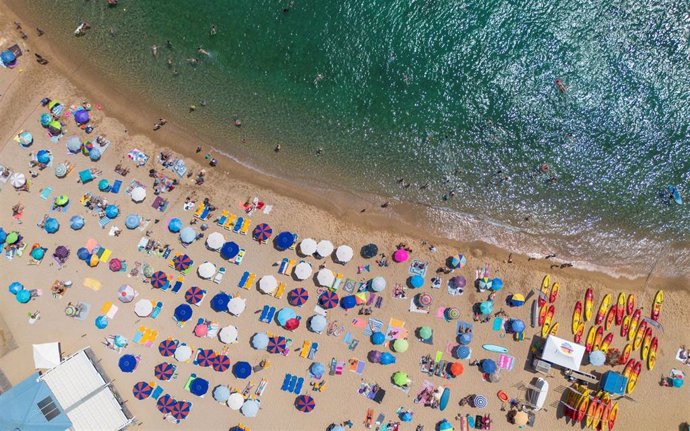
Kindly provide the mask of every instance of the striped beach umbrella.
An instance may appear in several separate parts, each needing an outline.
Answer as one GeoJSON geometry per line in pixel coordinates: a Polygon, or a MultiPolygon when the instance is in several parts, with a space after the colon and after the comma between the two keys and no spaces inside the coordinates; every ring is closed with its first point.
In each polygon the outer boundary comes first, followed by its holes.
{"type": "Polygon", "coordinates": [[[221,354],[223,355],[217,355],[213,361],[213,362],[212,366],[215,371],[219,372],[223,372],[227,371],[230,367],[231,363],[229,358],[227,355],[221,354]]]}
{"type": "Polygon", "coordinates": [[[193,262],[189,256],[185,254],[174,257],[173,262],[175,270],[180,271],[184,271],[188,269],[192,264],[193,262]]]}
{"type": "Polygon", "coordinates": [[[191,403],[184,401],[179,401],[172,406],[170,414],[176,419],[180,420],[184,420],[189,415],[191,408],[191,403]]]}
{"type": "Polygon", "coordinates": [[[164,414],[167,414],[171,412],[174,404],[175,404],[175,400],[169,394],[165,394],[159,398],[157,402],[157,407],[160,412],[164,414]]]}
{"type": "Polygon", "coordinates": [[[286,341],[285,337],[280,337],[274,336],[269,338],[267,349],[269,353],[279,354],[283,354],[286,348],[286,341]]]}
{"type": "Polygon", "coordinates": [[[208,367],[212,366],[215,359],[217,355],[212,349],[200,349],[197,358],[197,365],[204,367],[208,367]]]}
{"type": "Polygon", "coordinates": [[[296,408],[300,411],[306,413],[310,412],[315,408],[315,404],[314,400],[311,396],[307,395],[301,395],[296,398],[295,403],[296,408]]]}
{"type": "Polygon", "coordinates": [[[288,301],[291,305],[296,306],[300,306],[307,302],[308,298],[309,298],[309,294],[307,290],[303,288],[296,288],[288,292],[288,301]]]}
{"type": "Polygon", "coordinates": [[[452,268],[460,268],[464,267],[467,263],[467,260],[465,256],[461,254],[460,254],[456,256],[452,256],[449,261],[449,266],[452,268]]]}
{"type": "Polygon", "coordinates": [[[475,395],[473,399],[473,403],[474,407],[481,409],[482,409],[488,406],[488,401],[486,397],[482,395],[475,395]]]}
{"type": "Polygon", "coordinates": [[[339,298],[336,292],[327,290],[319,298],[319,302],[322,307],[326,309],[330,309],[336,307],[339,302],[339,298]]]}
{"type": "Polygon", "coordinates": [[[418,297],[418,302],[421,306],[425,307],[430,306],[433,300],[432,296],[430,294],[424,293],[425,294],[420,294],[418,297]]]}
{"type": "Polygon", "coordinates": [[[134,385],[132,390],[133,394],[136,399],[141,400],[148,398],[152,394],[153,388],[148,382],[140,381],[134,385]]]}
{"type": "Polygon", "coordinates": [[[200,287],[193,286],[187,290],[185,294],[185,298],[186,302],[193,305],[198,303],[204,298],[205,292],[200,287]]]}
{"type": "Polygon", "coordinates": [[[156,288],[161,289],[166,287],[169,285],[169,281],[167,275],[162,271],[158,271],[154,273],[153,274],[150,281],[153,288],[156,288]]]}
{"type": "Polygon", "coordinates": [[[167,381],[171,379],[175,371],[175,366],[167,362],[163,362],[155,366],[154,370],[154,374],[156,378],[163,381],[167,381]]]}
{"type": "Polygon", "coordinates": [[[257,225],[253,231],[253,238],[258,241],[262,242],[268,240],[272,234],[272,229],[266,222],[261,224],[257,225]]]}
{"type": "Polygon", "coordinates": [[[175,351],[177,348],[178,343],[176,341],[169,339],[167,339],[160,342],[159,347],[159,352],[162,356],[167,357],[174,355],[175,351]]]}
{"type": "Polygon", "coordinates": [[[447,307],[445,311],[446,317],[447,319],[452,320],[458,319],[460,316],[460,311],[458,308],[454,307],[447,307]]]}

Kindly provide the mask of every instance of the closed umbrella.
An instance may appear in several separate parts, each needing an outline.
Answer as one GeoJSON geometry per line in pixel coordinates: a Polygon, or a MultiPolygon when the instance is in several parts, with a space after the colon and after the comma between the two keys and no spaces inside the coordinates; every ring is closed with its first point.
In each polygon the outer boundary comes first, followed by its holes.
{"type": "Polygon", "coordinates": [[[387,365],[394,364],[396,361],[396,357],[392,354],[388,352],[383,352],[380,357],[379,361],[381,365],[387,365]]]}
{"type": "Polygon", "coordinates": [[[384,333],[380,331],[377,331],[373,332],[370,338],[372,344],[377,345],[382,345],[385,341],[386,338],[384,333]]]}
{"type": "Polygon", "coordinates": [[[292,246],[295,240],[295,236],[293,233],[285,231],[278,234],[275,238],[274,242],[274,246],[279,250],[285,250],[292,246]]]}
{"type": "Polygon", "coordinates": [[[122,285],[118,290],[118,298],[121,302],[126,303],[128,303],[132,301],[136,295],[136,293],[133,287],[129,285],[122,285]]]}
{"type": "Polygon", "coordinates": [[[197,396],[201,396],[205,395],[208,391],[209,387],[209,382],[202,378],[195,378],[190,385],[190,392],[197,396]]]}
{"type": "Polygon", "coordinates": [[[238,410],[242,407],[245,402],[245,399],[240,392],[235,392],[231,394],[230,395],[226,403],[228,407],[232,410],[238,410]]]}
{"type": "Polygon", "coordinates": [[[179,345],[175,351],[174,356],[175,359],[181,362],[185,362],[191,358],[192,352],[191,348],[187,345],[179,345]]]}
{"type": "Polygon", "coordinates": [[[313,377],[317,379],[321,379],[325,371],[325,369],[324,365],[319,362],[315,362],[311,364],[310,368],[310,372],[313,377]]]}
{"type": "Polygon", "coordinates": [[[195,230],[191,227],[187,226],[189,227],[186,227],[180,231],[180,237],[179,235],[180,241],[184,244],[189,244],[193,242],[196,238],[197,234],[195,230]]]}
{"type": "Polygon", "coordinates": [[[230,391],[228,387],[223,385],[221,385],[214,388],[213,393],[213,397],[216,401],[224,403],[225,401],[226,403],[230,396],[230,391]]]}
{"type": "Polygon", "coordinates": [[[153,309],[153,305],[151,301],[147,299],[140,299],[135,305],[134,310],[136,315],[140,317],[147,317],[152,313],[153,309]]]}
{"type": "Polygon", "coordinates": [[[397,352],[403,353],[404,352],[409,348],[409,344],[407,340],[403,339],[396,339],[393,343],[393,349],[397,352]]]}
{"type": "Polygon", "coordinates": [[[321,268],[317,274],[317,281],[319,285],[326,287],[331,287],[335,280],[335,277],[332,271],[326,268],[321,268]]]}
{"type": "Polygon", "coordinates": [[[490,374],[496,372],[497,368],[496,362],[491,359],[483,359],[480,364],[480,368],[483,373],[490,374]]]}
{"type": "Polygon", "coordinates": [[[209,279],[215,275],[216,271],[216,267],[213,263],[209,262],[204,262],[198,267],[197,272],[200,278],[205,279],[209,279]]]}
{"type": "Polygon", "coordinates": [[[60,225],[57,219],[50,217],[52,218],[49,218],[45,221],[44,228],[47,233],[52,234],[58,231],[60,226],[60,225]]]}
{"type": "Polygon", "coordinates": [[[230,299],[227,305],[227,311],[231,314],[235,316],[241,315],[246,308],[246,299],[237,297],[230,299]]]}
{"type": "Polygon", "coordinates": [[[302,240],[299,246],[300,251],[302,254],[307,256],[315,253],[317,248],[317,244],[316,241],[311,238],[307,238],[303,240],[302,240]]]}
{"type": "Polygon", "coordinates": [[[223,292],[219,292],[212,298],[210,303],[211,307],[214,311],[221,312],[226,311],[230,300],[230,296],[223,292]]]}
{"type": "Polygon", "coordinates": [[[317,245],[316,252],[320,257],[324,258],[330,255],[333,251],[334,247],[332,243],[330,241],[326,240],[321,240],[317,245]]]}
{"type": "Polygon", "coordinates": [[[327,290],[319,298],[319,303],[323,308],[328,309],[334,308],[338,305],[339,299],[337,293],[333,291],[327,290]]]}
{"type": "Polygon", "coordinates": [[[131,194],[131,198],[135,203],[139,203],[144,201],[146,197],[147,193],[146,194],[146,189],[142,187],[136,187],[132,190],[131,194]]]}
{"type": "Polygon", "coordinates": [[[240,248],[237,243],[230,241],[232,242],[225,242],[222,246],[220,250],[220,254],[223,259],[229,260],[234,258],[238,255],[240,248]]]}
{"type": "Polygon", "coordinates": [[[393,259],[394,261],[399,263],[407,261],[409,258],[409,254],[407,250],[400,248],[402,249],[397,249],[393,254],[393,259]]]}
{"type": "Polygon", "coordinates": [[[300,262],[295,266],[294,271],[294,275],[300,280],[304,280],[308,278],[312,273],[312,267],[309,263],[305,262],[300,262]]]}
{"type": "Polygon", "coordinates": [[[238,329],[234,326],[230,325],[221,329],[218,336],[220,341],[227,344],[236,342],[238,338],[238,329]]]}
{"type": "Polygon", "coordinates": [[[337,249],[335,254],[338,261],[342,263],[346,263],[350,261],[352,258],[354,253],[352,248],[350,246],[346,245],[342,245],[337,248],[337,249]]]}
{"type": "Polygon", "coordinates": [[[191,307],[187,304],[179,304],[175,309],[174,313],[174,317],[180,322],[185,322],[189,320],[192,316],[193,312],[191,307]]]}
{"type": "Polygon", "coordinates": [[[26,184],[26,177],[23,173],[17,172],[15,172],[10,176],[9,181],[11,185],[15,188],[20,188],[26,184]]]}
{"type": "Polygon", "coordinates": [[[130,354],[125,354],[120,357],[118,364],[120,370],[126,373],[130,373],[134,371],[136,367],[137,363],[136,357],[130,354]]]}
{"type": "Polygon", "coordinates": [[[294,306],[301,306],[306,303],[309,297],[308,291],[303,288],[295,288],[288,292],[288,296],[287,298],[289,303],[294,306]]]}
{"type": "Polygon", "coordinates": [[[258,350],[263,350],[267,348],[269,340],[269,338],[267,334],[263,332],[259,332],[261,333],[257,333],[252,337],[251,342],[252,347],[258,350]]]}
{"type": "Polygon", "coordinates": [[[311,396],[307,395],[301,395],[296,398],[295,403],[297,410],[307,413],[312,411],[315,407],[315,401],[311,396]]]}
{"type": "Polygon", "coordinates": [[[256,226],[252,234],[254,239],[260,242],[264,242],[268,240],[272,234],[272,229],[267,223],[263,223],[256,226]]]}
{"type": "Polygon", "coordinates": [[[386,286],[386,281],[383,277],[379,276],[377,276],[371,280],[371,290],[375,292],[380,292],[384,290],[386,286]]]}
{"type": "Polygon", "coordinates": [[[313,332],[317,333],[321,333],[326,327],[328,322],[326,318],[321,315],[315,315],[310,318],[309,325],[309,329],[313,332]]]}
{"type": "Polygon", "coordinates": [[[126,228],[130,229],[134,229],[140,226],[141,222],[141,219],[139,215],[135,214],[130,214],[126,217],[125,222],[125,224],[126,228]]]}
{"type": "Polygon", "coordinates": [[[417,274],[414,275],[409,278],[409,283],[412,288],[416,289],[422,287],[424,283],[424,278],[421,276],[417,274]]]}
{"type": "Polygon", "coordinates": [[[267,294],[272,294],[276,289],[278,285],[277,279],[273,275],[268,275],[262,277],[259,281],[259,289],[262,293],[267,294]]]}
{"type": "Polygon", "coordinates": [[[251,375],[252,371],[252,367],[248,362],[244,361],[240,361],[234,363],[232,370],[234,376],[240,379],[246,379],[251,375]]]}
{"type": "Polygon", "coordinates": [[[220,249],[225,242],[225,238],[221,233],[217,232],[213,232],[207,237],[206,242],[206,246],[211,250],[215,251],[220,249]]]}
{"type": "Polygon", "coordinates": [[[246,400],[243,404],[240,411],[244,416],[249,417],[255,417],[258,413],[260,405],[258,401],[254,400],[246,400]]]}

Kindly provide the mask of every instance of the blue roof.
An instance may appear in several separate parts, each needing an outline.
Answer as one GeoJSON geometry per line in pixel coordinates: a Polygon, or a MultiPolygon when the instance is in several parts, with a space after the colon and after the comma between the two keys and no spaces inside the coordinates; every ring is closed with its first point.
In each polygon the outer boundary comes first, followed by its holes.
{"type": "Polygon", "coordinates": [[[57,401],[46,383],[39,379],[39,373],[34,373],[28,378],[0,395],[0,409],[3,413],[0,417],[0,429],[34,430],[39,431],[57,430],[62,431],[72,427],[72,424],[57,401]]]}

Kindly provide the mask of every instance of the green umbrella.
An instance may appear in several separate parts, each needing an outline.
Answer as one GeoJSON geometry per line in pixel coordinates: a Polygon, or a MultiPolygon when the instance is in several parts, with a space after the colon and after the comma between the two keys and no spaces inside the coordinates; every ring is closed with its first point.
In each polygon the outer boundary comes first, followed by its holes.
{"type": "Polygon", "coordinates": [[[431,338],[432,334],[432,330],[431,328],[427,326],[422,326],[424,327],[420,327],[418,333],[420,338],[424,340],[427,340],[431,338]]]}
{"type": "Polygon", "coordinates": [[[98,184],[98,189],[101,191],[105,191],[108,189],[109,185],[109,183],[107,179],[101,179],[98,184]]]}
{"type": "Polygon", "coordinates": [[[404,339],[398,339],[393,342],[393,347],[396,352],[404,352],[408,349],[409,345],[408,341],[404,339]]]}
{"type": "Polygon", "coordinates": [[[393,377],[393,382],[398,386],[403,386],[407,385],[410,381],[410,380],[407,373],[402,372],[398,371],[399,372],[394,373],[392,379],[393,377]]]}
{"type": "Polygon", "coordinates": [[[489,314],[492,312],[493,308],[493,302],[491,301],[485,301],[481,303],[480,302],[480,307],[479,307],[482,314],[489,314]]]}
{"type": "Polygon", "coordinates": [[[146,264],[144,264],[143,267],[143,273],[145,277],[149,278],[153,275],[154,271],[152,267],[150,265],[146,264]]]}
{"type": "Polygon", "coordinates": [[[62,206],[66,205],[69,201],[69,199],[67,195],[61,195],[57,197],[56,197],[54,202],[56,206],[62,206]]]}
{"type": "Polygon", "coordinates": [[[19,237],[18,233],[15,231],[9,233],[6,239],[6,243],[11,245],[17,242],[19,237]]]}

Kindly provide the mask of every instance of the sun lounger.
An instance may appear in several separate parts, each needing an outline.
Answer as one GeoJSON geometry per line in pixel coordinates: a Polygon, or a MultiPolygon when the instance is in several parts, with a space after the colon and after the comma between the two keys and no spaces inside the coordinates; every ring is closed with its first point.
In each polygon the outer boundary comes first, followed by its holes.
{"type": "Polygon", "coordinates": [[[180,276],[182,277],[178,277],[176,281],[171,290],[172,293],[177,293],[181,289],[184,279],[184,277],[180,276]]]}
{"type": "Polygon", "coordinates": [[[227,210],[223,210],[220,217],[218,218],[217,223],[219,226],[223,226],[226,222],[228,218],[229,214],[229,211],[227,210]]]}
{"type": "Polygon", "coordinates": [[[144,335],[144,332],[140,330],[137,330],[131,340],[131,342],[139,345],[144,335]]]}
{"type": "Polygon", "coordinates": [[[288,392],[293,392],[298,379],[297,376],[291,376],[290,380],[288,384],[288,392]]]}
{"type": "Polygon", "coordinates": [[[189,378],[185,384],[184,389],[189,392],[190,390],[191,383],[197,378],[197,375],[194,373],[192,373],[189,378]]]}
{"type": "Polygon", "coordinates": [[[241,248],[238,253],[238,254],[233,261],[236,265],[240,265],[246,253],[246,250],[242,248],[241,248]]]}
{"type": "Polygon", "coordinates": [[[289,259],[287,258],[283,258],[280,263],[278,270],[278,273],[281,274],[286,274],[286,269],[289,263],[289,259]]]}
{"type": "Polygon", "coordinates": [[[227,218],[223,226],[226,230],[232,230],[236,220],[237,220],[237,216],[233,213],[231,213],[227,218]]]}
{"type": "Polygon", "coordinates": [[[492,330],[495,331],[499,331],[502,329],[503,325],[503,318],[499,317],[496,317],[493,321],[492,326],[492,330]]]}
{"type": "Polygon", "coordinates": [[[295,250],[298,243],[299,237],[299,235],[295,233],[294,232],[293,237],[294,239],[292,245],[288,248],[291,250],[295,250]]]}
{"type": "Polygon", "coordinates": [[[285,275],[291,276],[289,275],[291,275],[296,263],[297,262],[293,259],[290,259],[285,270],[285,275]]]}
{"type": "Polygon", "coordinates": [[[352,342],[352,338],[353,338],[351,333],[349,332],[347,332],[344,337],[343,340],[344,343],[348,345],[352,342]]]}
{"type": "Polygon", "coordinates": [[[234,233],[239,233],[240,229],[241,230],[244,219],[243,217],[239,217],[236,221],[232,229],[234,233]]]}
{"type": "Polygon", "coordinates": [[[294,394],[299,394],[301,391],[303,386],[304,380],[303,376],[302,378],[301,376],[297,381],[296,385],[293,391],[294,394]]]}
{"type": "Polygon", "coordinates": [[[335,368],[335,375],[342,375],[345,366],[345,362],[343,361],[338,361],[335,368]]]}
{"type": "Polygon", "coordinates": [[[157,385],[155,382],[149,382],[149,383],[154,389],[151,395],[151,399],[152,397],[155,401],[156,400],[161,396],[163,392],[163,388],[162,387],[157,385]]]}
{"type": "Polygon", "coordinates": [[[359,360],[355,372],[360,375],[364,373],[363,372],[365,368],[366,363],[365,362],[360,360],[360,362],[359,360]]]}
{"type": "Polygon", "coordinates": [[[238,284],[238,287],[242,288],[247,289],[245,286],[247,283],[248,278],[249,280],[250,273],[247,271],[245,271],[241,277],[238,284]]]}
{"type": "Polygon", "coordinates": [[[359,343],[359,340],[357,339],[355,339],[349,344],[348,349],[353,351],[354,350],[355,350],[359,343]]]}
{"type": "Polygon", "coordinates": [[[227,270],[223,267],[220,267],[216,274],[214,276],[212,281],[216,284],[220,284],[226,271],[227,270]]]}
{"type": "Polygon", "coordinates": [[[317,352],[318,352],[319,344],[315,342],[313,342],[309,350],[308,357],[308,359],[312,360],[314,359],[317,352]]]}
{"type": "Polygon", "coordinates": [[[243,222],[239,233],[242,235],[246,235],[251,226],[251,219],[247,218],[243,220],[243,222]]]}
{"type": "Polygon", "coordinates": [[[205,209],[205,205],[202,203],[200,203],[197,208],[193,216],[198,218],[201,216],[205,209]]]}
{"type": "Polygon", "coordinates": [[[343,279],[343,274],[339,273],[338,272],[335,276],[335,278],[333,283],[331,287],[334,291],[337,291],[343,279]]]}
{"type": "Polygon", "coordinates": [[[119,193],[120,189],[122,185],[122,181],[120,180],[115,180],[110,191],[110,192],[115,194],[119,193]]]}
{"type": "Polygon", "coordinates": [[[286,373],[285,376],[284,380],[282,384],[281,389],[283,391],[287,391],[289,386],[289,383],[292,377],[292,375],[286,373]]]}
{"type": "Polygon", "coordinates": [[[52,187],[48,186],[41,190],[40,195],[41,199],[46,200],[47,200],[53,191],[52,187]]]}
{"type": "Polygon", "coordinates": [[[106,226],[108,224],[113,220],[108,217],[107,216],[105,217],[101,217],[103,218],[99,219],[99,224],[102,229],[104,229],[106,226]]]}
{"type": "Polygon", "coordinates": [[[163,303],[159,301],[155,306],[152,312],[149,317],[154,319],[157,318],[161,311],[163,306],[163,303]]]}
{"type": "Polygon", "coordinates": [[[274,294],[274,297],[278,299],[281,299],[284,293],[286,287],[285,283],[281,283],[283,282],[279,283],[277,288],[274,294]]]}
{"type": "Polygon", "coordinates": [[[311,342],[308,340],[307,340],[303,342],[303,345],[301,349],[300,350],[300,357],[305,358],[307,358],[309,351],[309,350],[311,346],[311,342]]]}
{"type": "Polygon", "coordinates": [[[269,309],[267,316],[267,323],[269,323],[272,321],[276,311],[276,308],[272,306],[269,309]]]}
{"type": "Polygon", "coordinates": [[[259,317],[259,321],[265,322],[270,308],[268,305],[264,305],[262,309],[261,313],[259,317]]]}

